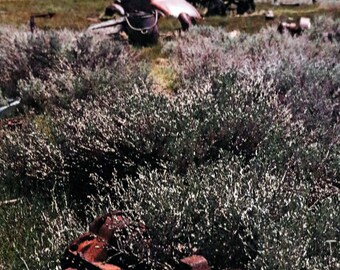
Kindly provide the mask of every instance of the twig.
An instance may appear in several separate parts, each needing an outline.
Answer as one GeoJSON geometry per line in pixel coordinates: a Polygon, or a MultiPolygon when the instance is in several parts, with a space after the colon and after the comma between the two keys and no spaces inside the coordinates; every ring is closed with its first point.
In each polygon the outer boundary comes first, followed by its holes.
{"type": "Polygon", "coordinates": [[[20,260],[24,263],[26,269],[29,270],[30,270],[26,262],[23,257],[19,255],[20,260]]]}
{"type": "Polygon", "coordinates": [[[18,248],[17,248],[15,243],[13,241],[12,245],[21,261],[24,263],[26,270],[30,270],[30,269],[27,264],[24,258],[21,256],[19,251],[18,248]]]}
{"type": "Polygon", "coordinates": [[[13,204],[19,201],[21,201],[21,198],[17,198],[19,199],[14,199],[10,200],[0,201],[0,206],[9,204],[13,204]]]}

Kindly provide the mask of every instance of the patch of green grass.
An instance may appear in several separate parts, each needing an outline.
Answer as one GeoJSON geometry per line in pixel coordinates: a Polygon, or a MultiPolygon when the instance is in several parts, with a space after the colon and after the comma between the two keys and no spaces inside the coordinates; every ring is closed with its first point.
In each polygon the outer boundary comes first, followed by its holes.
{"type": "Polygon", "coordinates": [[[19,202],[7,205],[2,205],[0,208],[0,232],[2,243],[2,245],[7,247],[0,249],[0,262],[5,263],[4,269],[28,269],[27,266],[34,264],[29,258],[39,252],[40,244],[44,243],[46,235],[43,233],[44,229],[43,223],[38,222],[41,208],[34,206],[26,201],[19,201],[19,202]]]}
{"type": "Polygon", "coordinates": [[[177,85],[177,79],[178,81],[177,75],[174,69],[171,65],[168,59],[164,58],[157,58],[153,63],[150,74],[161,92],[170,93],[170,94],[174,92],[175,89],[176,91],[177,85]]]}
{"type": "Polygon", "coordinates": [[[255,15],[257,16],[245,17],[247,16],[231,17],[226,17],[214,16],[206,18],[205,19],[202,24],[207,25],[209,25],[217,27],[221,27],[228,31],[238,30],[243,31],[249,33],[254,33],[258,31],[267,24],[264,17],[259,15],[255,15]]]}
{"type": "Polygon", "coordinates": [[[164,18],[160,18],[159,23],[160,30],[163,32],[172,31],[176,30],[181,28],[181,26],[179,22],[176,18],[166,18],[162,17],[164,18]]]}
{"type": "Polygon", "coordinates": [[[137,50],[138,50],[140,60],[154,60],[161,55],[162,45],[159,43],[158,42],[155,46],[149,47],[142,47],[144,48],[137,47],[133,47],[137,50]]]}

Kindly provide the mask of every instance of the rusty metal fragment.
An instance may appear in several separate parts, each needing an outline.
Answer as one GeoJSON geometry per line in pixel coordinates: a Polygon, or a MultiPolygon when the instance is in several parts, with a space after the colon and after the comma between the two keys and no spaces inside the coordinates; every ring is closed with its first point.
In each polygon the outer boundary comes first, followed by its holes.
{"type": "Polygon", "coordinates": [[[206,259],[202,256],[196,255],[192,255],[194,256],[187,257],[183,259],[180,260],[180,270],[210,270],[210,268],[206,259]]]}
{"type": "Polygon", "coordinates": [[[61,262],[62,269],[65,270],[75,269],[80,270],[86,269],[93,270],[118,270],[122,268],[127,268],[138,263],[134,255],[129,254],[122,252],[121,248],[127,243],[131,243],[135,240],[139,241],[140,244],[146,246],[149,244],[145,240],[146,227],[141,222],[133,222],[121,211],[112,211],[95,219],[89,226],[89,231],[84,233],[79,237],[70,243],[63,256],[61,262]]]}
{"type": "Polygon", "coordinates": [[[51,18],[55,16],[55,13],[50,12],[48,13],[36,14],[32,14],[30,17],[29,26],[30,24],[30,29],[32,33],[36,30],[36,24],[35,19],[38,18],[51,18]]]}
{"type": "Polygon", "coordinates": [[[180,21],[182,30],[187,30],[191,25],[195,24],[197,19],[201,19],[201,15],[193,5],[184,0],[174,0],[170,1],[162,0],[116,0],[116,2],[112,4],[105,9],[105,15],[110,16],[117,15],[122,16],[118,19],[110,20],[111,21],[96,24],[89,27],[88,30],[97,32],[98,31],[103,32],[103,28],[115,28],[114,33],[125,32],[128,36],[129,42],[136,45],[146,46],[156,44],[158,41],[159,36],[158,21],[160,16],[171,16],[176,18],[180,21]]]}

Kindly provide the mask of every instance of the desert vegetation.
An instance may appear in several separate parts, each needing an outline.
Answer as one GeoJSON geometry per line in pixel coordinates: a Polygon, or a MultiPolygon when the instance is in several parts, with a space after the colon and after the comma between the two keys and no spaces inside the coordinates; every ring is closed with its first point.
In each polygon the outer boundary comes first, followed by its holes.
{"type": "Polygon", "coordinates": [[[243,33],[234,39],[224,29],[210,26],[196,26],[184,35],[171,39],[162,39],[154,49],[135,48],[123,42],[66,29],[39,31],[33,35],[27,29],[4,25],[0,30],[0,103],[5,104],[5,98],[21,98],[20,107],[1,115],[0,144],[0,269],[60,269],[60,257],[69,242],[87,229],[88,222],[111,209],[122,209],[134,220],[144,220],[153,245],[147,250],[135,243],[122,247],[122,252],[129,252],[151,269],[173,269],[182,257],[193,254],[203,254],[213,269],[339,269],[340,187],[340,92],[339,18],[321,16],[313,19],[313,28],[296,37],[278,33],[275,27],[267,27],[254,34],[243,33]],[[8,120],[20,119],[20,125],[8,125],[8,120]],[[323,33],[333,33],[332,41],[323,33]]]}

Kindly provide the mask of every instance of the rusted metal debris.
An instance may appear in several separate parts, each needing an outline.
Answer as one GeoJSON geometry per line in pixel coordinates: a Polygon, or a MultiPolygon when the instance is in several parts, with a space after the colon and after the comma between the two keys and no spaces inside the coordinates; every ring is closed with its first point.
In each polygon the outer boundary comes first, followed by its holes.
{"type": "MultiPolygon", "coordinates": [[[[110,270],[133,269],[148,269],[146,265],[140,264],[134,255],[123,249],[124,243],[131,243],[130,240],[135,240],[146,249],[150,249],[152,244],[148,234],[148,228],[141,222],[133,222],[123,211],[112,211],[104,215],[97,218],[89,225],[89,231],[84,233],[79,237],[71,242],[62,256],[61,263],[62,270],[110,270]]],[[[179,270],[210,270],[207,260],[203,256],[194,255],[180,260],[179,270]]]]}
{"type": "Polygon", "coordinates": [[[203,256],[194,255],[180,260],[180,270],[210,270],[210,268],[207,261],[203,256]]]}
{"type": "Polygon", "coordinates": [[[50,13],[34,14],[30,16],[30,19],[29,23],[31,32],[32,32],[33,34],[36,29],[36,24],[35,19],[38,18],[52,18],[57,13],[48,12],[50,13]]]}
{"type": "Polygon", "coordinates": [[[24,118],[21,116],[17,117],[14,117],[5,119],[1,119],[0,122],[0,128],[3,127],[11,128],[20,127],[24,124],[24,118]]]}
{"type": "Polygon", "coordinates": [[[108,256],[106,244],[104,240],[95,236],[90,233],[85,233],[80,237],[73,242],[65,252],[62,259],[62,269],[69,270],[120,270],[121,268],[115,265],[111,264],[105,262],[108,256]]]}
{"type": "Polygon", "coordinates": [[[158,21],[160,16],[171,16],[177,18],[181,24],[182,30],[187,30],[191,25],[196,23],[196,20],[201,19],[201,15],[194,6],[184,0],[174,0],[170,1],[164,0],[118,0],[106,8],[105,13],[106,16],[112,16],[116,14],[121,18],[111,20],[93,25],[88,28],[89,31],[97,31],[103,28],[111,27],[115,27],[115,30],[110,32],[111,34],[123,31],[127,33],[130,43],[145,46],[157,43],[159,36],[158,21]]]}
{"type": "MultiPolygon", "coordinates": [[[[252,13],[256,10],[256,5],[254,0],[207,0],[205,1],[196,1],[201,3],[202,4],[206,7],[207,11],[205,15],[208,16],[212,16],[216,15],[225,16],[227,13],[231,15],[237,15],[235,14],[242,15],[248,13],[252,13]]],[[[195,2],[195,1],[195,0],[191,0],[190,2],[195,2]]]]}
{"type": "Polygon", "coordinates": [[[137,263],[136,259],[134,255],[121,252],[122,244],[123,246],[122,239],[127,242],[131,241],[134,239],[139,239],[142,245],[148,245],[146,238],[148,240],[147,230],[143,223],[133,222],[121,211],[113,211],[103,216],[97,218],[89,225],[89,231],[84,233],[78,238],[71,242],[65,252],[61,261],[62,270],[69,269],[67,270],[73,269],[82,270],[86,269],[93,270],[119,270],[121,267],[126,268],[137,263]]]}
{"type": "Polygon", "coordinates": [[[278,27],[278,32],[282,34],[288,31],[292,36],[297,36],[302,34],[302,32],[306,30],[311,28],[311,24],[310,19],[305,17],[301,17],[299,21],[300,22],[281,22],[278,27]]]}
{"type": "Polygon", "coordinates": [[[0,108],[0,115],[1,117],[1,113],[5,112],[8,109],[12,107],[18,106],[20,104],[21,100],[19,97],[18,99],[12,100],[8,100],[8,104],[1,107],[0,108]]]}

